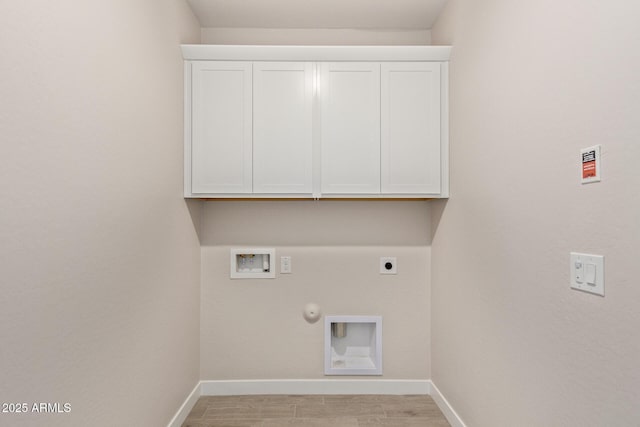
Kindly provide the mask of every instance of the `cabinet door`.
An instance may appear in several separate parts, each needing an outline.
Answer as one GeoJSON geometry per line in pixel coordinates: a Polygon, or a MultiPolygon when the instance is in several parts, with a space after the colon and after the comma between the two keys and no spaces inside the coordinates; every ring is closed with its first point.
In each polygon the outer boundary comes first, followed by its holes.
{"type": "Polygon", "coordinates": [[[313,94],[313,64],[301,62],[255,62],[253,68],[253,106],[253,193],[312,193],[312,116],[313,94]]]}
{"type": "Polygon", "coordinates": [[[382,95],[381,108],[381,157],[381,189],[382,193],[402,194],[441,193],[441,136],[440,63],[382,63],[381,91],[382,95]]]}
{"type": "Polygon", "coordinates": [[[251,193],[252,159],[252,82],[251,77],[252,69],[251,62],[194,61],[192,65],[192,138],[191,163],[192,193],[251,193]]]}
{"type": "Polygon", "coordinates": [[[380,67],[379,63],[321,63],[321,81],[319,91],[321,106],[321,193],[356,193],[363,194],[380,193],[380,67]]]}

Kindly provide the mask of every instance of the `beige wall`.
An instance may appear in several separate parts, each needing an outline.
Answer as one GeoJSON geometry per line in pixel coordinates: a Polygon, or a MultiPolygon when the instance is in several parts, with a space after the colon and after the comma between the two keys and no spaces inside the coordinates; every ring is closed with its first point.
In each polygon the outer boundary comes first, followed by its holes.
{"type": "Polygon", "coordinates": [[[302,29],[280,28],[202,28],[202,43],[213,44],[266,45],[426,45],[430,44],[431,38],[430,30],[378,30],[372,29],[368,30],[346,29],[302,29]]]}
{"type": "Polygon", "coordinates": [[[612,2],[495,0],[450,0],[443,16],[433,29],[433,44],[454,44],[451,63],[451,200],[438,203],[433,212],[432,378],[469,426],[639,426],[638,389],[640,382],[640,288],[634,275],[640,241],[640,175],[636,166],[640,153],[639,103],[640,33],[637,23],[640,7],[637,2],[617,1],[612,2]],[[604,298],[569,290],[569,251],[603,254],[606,266],[606,294],[604,298]],[[579,149],[602,143],[602,183],[584,185],[579,184],[579,149]]]}
{"type": "MultiPolygon", "coordinates": [[[[427,202],[347,202],[343,201],[297,202],[207,202],[203,211],[202,226],[201,376],[203,380],[238,379],[323,379],[323,321],[310,325],[302,318],[303,306],[309,302],[319,303],[324,314],[383,315],[384,379],[430,379],[430,209],[427,202]],[[232,246],[257,246],[276,247],[278,260],[281,255],[292,255],[294,273],[271,280],[240,281],[229,279],[229,250],[232,246]],[[380,276],[378,259],[382,256],[397,256],[400,270],[398,276],[380,276]]],[[[219,29],[203,28],[202,43],[237,44],[392,44],[429,44],[430,31],[379,31],[280,29],[219,29]]]]}
{"type": "Polygon", "coordinates": [[[166,425],[199,379],[199,244],[190,213],[182,197],[182,62],[179,43],[199,41],[200,29],[184,2],[166,0],[64,1],[1,2],[0,9],[0,241],[0,402],[54,402],[71,404],[71,414],[0,414],[0,426],[159,426],[166,425]]]}
{"type": "Polygon", "coordinates": [[[428,202],[273,201],[251,202],[207,202],[204,206],[202,228],[201,374],[203,380],[238,379],[323,379],[323,320],[309,325],[302,317],[303,306],[311,301],[319,304],[324,315],[383,315],[384,379],[430,379],[430,265],[430,216],[428,202]],[[276,247],[277,279],[230,280],[229,275],[229,249],[236,246],[276,247]],[[380,256],[397,256],[399,270],[397,276],[379,275],[380,256]],[[281,255],[291,255],[293,271],[291,275],[279,275],[279,259],[281,255]]]}

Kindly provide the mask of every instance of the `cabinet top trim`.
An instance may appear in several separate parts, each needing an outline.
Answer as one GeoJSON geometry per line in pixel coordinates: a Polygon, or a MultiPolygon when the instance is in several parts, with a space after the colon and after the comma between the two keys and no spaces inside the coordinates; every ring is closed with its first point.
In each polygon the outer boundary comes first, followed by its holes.
{"type": "Polygon", "coordinates": [[[181,45],[184,60],[217,60],[236,61],[240,60],[255,61],[449,61],[451,46],[266,46],[244,45],[181,45]]]}

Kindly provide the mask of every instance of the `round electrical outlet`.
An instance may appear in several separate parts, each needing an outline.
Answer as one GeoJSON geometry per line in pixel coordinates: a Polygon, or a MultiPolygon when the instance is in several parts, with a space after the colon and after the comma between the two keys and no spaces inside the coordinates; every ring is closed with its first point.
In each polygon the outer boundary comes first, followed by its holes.
{"type": "Polygon", "coordinates": [[[380,274],[397,274],[397,262],[395,257],[381,257],[380,260],[380,274]]]}

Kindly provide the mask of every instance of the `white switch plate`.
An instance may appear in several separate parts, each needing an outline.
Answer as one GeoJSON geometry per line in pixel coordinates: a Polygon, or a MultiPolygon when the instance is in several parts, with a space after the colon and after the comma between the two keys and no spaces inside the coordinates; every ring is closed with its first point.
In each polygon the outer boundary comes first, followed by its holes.
{"type": "Polygon", "coordinates": [[[283,274],[291,274],[292,272],[292,263],[291,256],[281,256],[281,266],[280,273],[283,274]]]}
{"type": "Polygon", "coordinates": [[[380,260],[380,274],[389,274],[393,275],[397,274],[397,261],[396,257],[381,257],[380,260]],[[390,269],[389,266],[386,264],[390,264],[390,269]]]}
{"type": "Polygon", "coordinates": [[[604,297],[604,256],[570,252],[570,282],[571,288],[599,295],[604,297]]]}

